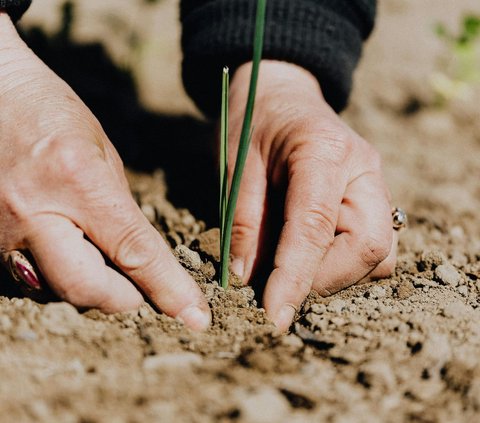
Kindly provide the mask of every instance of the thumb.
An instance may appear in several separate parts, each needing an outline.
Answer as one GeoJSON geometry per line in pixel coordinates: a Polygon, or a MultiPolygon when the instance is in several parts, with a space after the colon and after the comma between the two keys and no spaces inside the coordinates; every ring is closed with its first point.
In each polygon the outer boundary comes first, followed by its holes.
{"type": "MultiPolygon", "coordinates": [[[[257,259],[264,214],[266,207],[266,200],[267,182],[265,166],[259,154],[252,150],[248,158],[245,168],[240,188],[239,196],[235,213],[232,231],[231,252],[233,257],[232,264],[232,271],[236,274],[247,284],[257,259]]],[[[231,181],[233,170],[229,175],[229,180],[231,181]]]]}

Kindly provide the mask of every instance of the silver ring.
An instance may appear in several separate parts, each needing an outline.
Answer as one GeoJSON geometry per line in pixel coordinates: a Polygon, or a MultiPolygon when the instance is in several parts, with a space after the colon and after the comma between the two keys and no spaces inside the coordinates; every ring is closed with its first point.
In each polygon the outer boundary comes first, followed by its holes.
{"type": "Polygon", "coordinates": [[[408,222],[408,217],[406,212],[403,209],[396,207],[392,209],[392,213],[393,229],[397,231],[398,231],[406,227],[408,222]]]}
{"type": "Polygon", "coordinates": [[[33,265],[30,262],[19,250],[12,250],[10,251],[1,251],[0,253],[3,263],[9,271],[13,279],[17,282],[24,284],[27,289],[30,290],[38,291],[42,289],[42,285],[33,265]]]}

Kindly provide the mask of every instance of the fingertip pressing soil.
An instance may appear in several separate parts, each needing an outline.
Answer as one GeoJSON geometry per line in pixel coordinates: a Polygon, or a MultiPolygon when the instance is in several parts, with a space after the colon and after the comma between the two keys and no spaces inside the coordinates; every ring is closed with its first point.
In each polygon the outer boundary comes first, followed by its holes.
{"type": "MultiPolygon", "coordinates": [[[[237,282],[225,292],[216,282],[216,265],[218,230],[207,230],[186,211],[173,208],[166,200],[161,174],[153,176],[129,174],[134,194],[144,210],[154,210],[153,224],[163,227],[162,233],[179,261],[196,280],[208,299],[213,315],[213,326],[204,333],[195,333],[146,304],[138,311],[107,316],[95,310],[81,313],[66,303],[38,304],[28,299],[2,298],[0,304],[0,369],[3,376],[0,388],[5,421],[93,421],[244,421],[249,422],[310,421],[473,421],[480,408],[480,367],[477,360],[480,347],[480,311],[478,304],[480,269],[477,258],[465,238],[462,258],[449,257],[448,249],[431,248],[418,253],[413,252],[407,236],[402,243],[399,265],[393,278],[358,285],[329,298],[312,293],[299,311],[289,334],[279,334],[256,302],[252,289],[237,282]],[[145,203],[153,189],[156,203],[145,203]]],[[[426,217],[412,219],[410,231],[431,235],[437,226],[426,217]]]]}
{"type": "MultiPolygon", "coordinates": [[[[208,299],[213,315],[212,327],[204,333],[195,333],[145,303],[139,311],[108,316],[94,310],[82,312],[63,302],[42,304],[12,295],[0,297],[0,421],[7,422],[289,422],[470,422],[480,421],[480,183],[480,119],[477,96],[436,109],[425,92],[439,49],[429,25],[436,20],[454,19],[477,3],[463,0],[455,7],[448,1],[403,2],[388,0],[379,2],[380,14],[376,31],[366,51],[357,79],[351,105],[343,118],[382,152],[387,180],[393,192],[394,204],[406,209],[409,215],[409,228],[400,234],[398,266],[392,276],[379,281],[366,281],[326,299],[312,292],[299,310],[288,334],[279,334],[267,318],[252,289],[231,275],[231,287],[226,291],[218,286],[218,229],[208,227],[187,210],[175,208],[168,200],[168,188],[163,170],[152,173],[127,173],[133,194],[148,220],[159,230],[182,265],[194,277],[208,299]]],[[[12,282],[2,275],[2,286],[12,282]]]]}

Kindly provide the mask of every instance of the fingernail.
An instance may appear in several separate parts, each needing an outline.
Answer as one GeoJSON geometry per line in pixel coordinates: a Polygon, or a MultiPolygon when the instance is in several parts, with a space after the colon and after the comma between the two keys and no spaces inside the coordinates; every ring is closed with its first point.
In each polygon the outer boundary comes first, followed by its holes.
{"type": "Polygon", "coordinates": [[[25,266],[17,261],[15,264],[17,270],[17,274],[21,277],[22,280],[32,288],[37,289],[35,290],[41,289],[41,285],[38,279],[34,273],[29,269],[25,266]]]}
{"type": "Polygon", "coordinates": [[[292,322],[295,315],[296,311],[295,307],[291,304],[284,304],[275,317],[273,321],[280,331],[284,332],[289,328],[292,322]]]}
{"type": "Polygon", "coordinates": [[[192,305],[187,307],[178,314],[176,318],[178,321],[184,324],[194,330],[199,331],[206,330],[210,326],[211,320],[211,315],[210,310],[206,311],[195,305],[192,305]]]}
{"type": "Polygon", "coordinates": [[[244,276],[244,265],[245,267],[244,260],[241,258],[234,258],[232,262],[231,268],[234,274],[235,273],[239,278],[243,278],[244,276]]]}

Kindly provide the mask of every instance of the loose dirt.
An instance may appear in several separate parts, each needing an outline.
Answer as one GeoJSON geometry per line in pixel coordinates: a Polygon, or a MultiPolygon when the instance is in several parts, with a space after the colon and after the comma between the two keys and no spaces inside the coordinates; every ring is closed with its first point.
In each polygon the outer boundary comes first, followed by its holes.
{"type": "MultiPolygon", "coordinates": [[[[376,33],[369,43],[357,77],[352,102],[344,116],[348,123],[382,152],[386,175],[396,204],[408,210],[411,226],[401,234],[398,266],[392,278],[359,284],[327,299],[312,293],[299,312],[289,334],[279,335],[258,304],[253,291],[232,278],[233,287],[226,292],[216,284],[217,232],[187,210],[173,207],[168,165],[153,173],[128,172],[134,195],[148,219],[160,230],[182,264],[198,282],[213,308],[213,325],[205,334],[192,333],[174,320],[145,305],[137,312],[107,316],[93,310],[81,313],[66,303],[41,304],[10,294],[0,298],[0,421],[5,422],[323,422],[472,422],[480,420],[480,179],[480,117],[476,90],[469,98],[438,108],[432,106],[428,81],[442,50],[430,27],[439,19],[454,25],[463,11],[475,10],[476,1],[413,1],[382,0],[376,33]]],[[[128,123],[147,122],[127,109],[128,123]]],[[[175,2],[165,1],[157,7],[175,8],[175,2]]],[[[200,123],[192,125],[203,135],[208,133],[200,123]]],[[[190,170],[188,181],[199,176],[190,170]]],[[[7,276],[2,275],[2,285],[8,286],[7,276]]]]}

